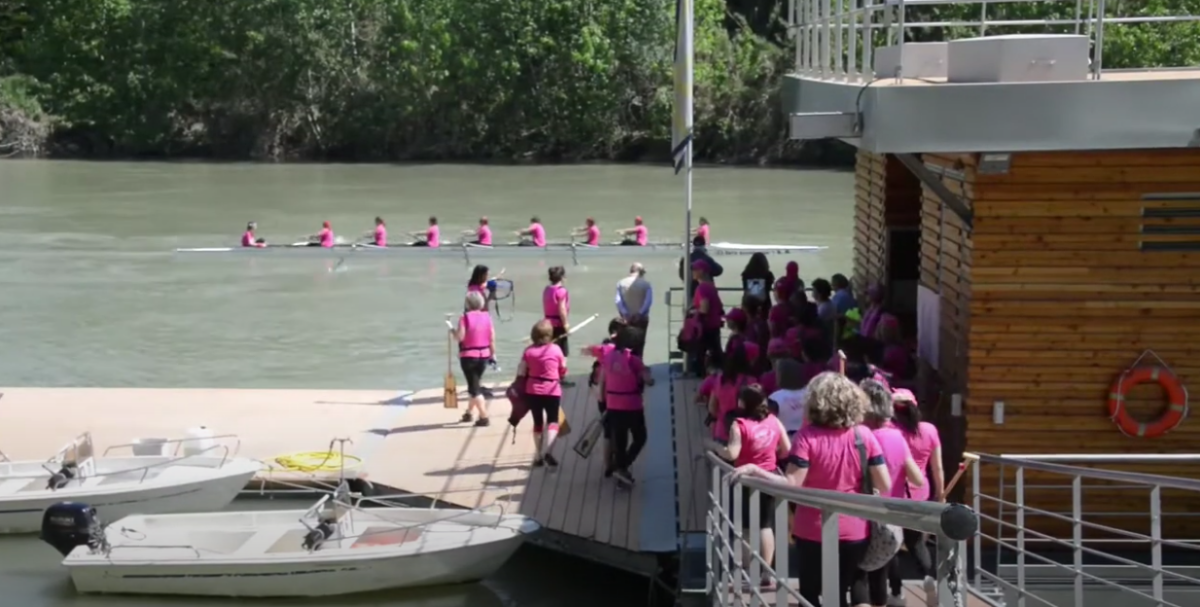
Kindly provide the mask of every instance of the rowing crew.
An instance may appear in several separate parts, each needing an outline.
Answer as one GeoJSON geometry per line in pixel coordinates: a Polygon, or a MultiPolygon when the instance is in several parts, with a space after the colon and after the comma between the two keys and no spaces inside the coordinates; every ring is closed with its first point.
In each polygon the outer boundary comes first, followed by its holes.
{"type": "MultiPolygon", "coordinates": [[[[538,216],[532,216],[529,227],[514,232],[520,239],[517,246],[545,247],[548,243],[545,230],[538,216]]],[[[428,226],[424,231],[408,233],[415,239],[407,246],[438,248],[442,243],[437,216],[431,216],[428,220],[428,226]]],[[[634,220],[634,226],[616,231],[622,238],[619,244],[623,246],[647,246],[649,230],[639,215],[634,220]]],[[[480,246],[494,246],[488,217],[480,217],[477,229],[462,231],[464,242],[480,246]]],[[[571,230],[571,239],[584,238],[583,246],[601,247],[601,234],[600,229],[593,218],[587,217],[584,226],[571,230]]],[[[385,221],[380,217],[375,217],[375,228],[361,237],[359,242],[380,247],[388,247],[388,233],[385,221]]],[[[329,221],[324,221],[320,231],[307,237],[308,245],[327,248],[333,247],[338,243],[329,221]]],[[[266,241],[256,235],[257,222],[249,222],[242,238],[242,247],[267,247],[266,241]]],[[[703,238],[706,245],[709,240],[709,224],[706,218],[701,217],[697,228],[692,231],[693,236],[703,238]]]]}

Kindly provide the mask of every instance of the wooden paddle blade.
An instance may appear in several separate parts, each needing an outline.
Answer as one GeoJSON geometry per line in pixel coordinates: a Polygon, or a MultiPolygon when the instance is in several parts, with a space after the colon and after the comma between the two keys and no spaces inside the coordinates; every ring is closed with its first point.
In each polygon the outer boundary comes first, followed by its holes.
{"type": "Polygon", "coordinates": [[[559,424],[558,436],[561,437],[569,435],[572,429],[566,417],[565,411],[560,408],[558,418],[558,426],[559,424]]]}
{"type": "Polygon", "coordinates": [[[595,419],[590,422],[582,435],[572,449],[582,458],[586,459],[589,457],[597,442],[599,442],[602,432],[602,419],[595,419]]]}
{"type": "Polygon", "coordinates": [[[444,383],[444,408],[449,409],[454,409],[458,408],[458,393],[456,379],[453,374],[447,374],[444,383]]]}

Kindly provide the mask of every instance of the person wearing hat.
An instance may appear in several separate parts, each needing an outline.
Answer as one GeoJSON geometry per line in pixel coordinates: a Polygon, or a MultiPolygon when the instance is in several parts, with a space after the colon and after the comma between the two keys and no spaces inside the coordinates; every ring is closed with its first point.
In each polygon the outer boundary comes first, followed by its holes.
{"type": "Polygon", "coordinates": [[[643,221],[642,216],[636,216],[634,222],[634,227],[617,231],[624,237],[620,244],[626,246],[645,246],[648,242],[648,230],[643,221]]]}
{"type": "MultiPolygon", "coordinates": [[[[698,349],[698,357],[708,356],[708,362],[719,364],[724,359],[721,341],[721,330],[723,322],[724,310],[718,291],[711,279],[711,266],[706,260],[699,259],[692,262],[692,278],[696,285],[691,302],[691,313],[699,317],[703,331],[700,342],[703,347],[698,349]]],[[[697,371],[705,368],[705,359],[694,360],[692,369],[697,371]]]]}
{"type": "Polygon", "coordinates": [[[241,243],[241,247],[261,248],[265,248],[267,245],[264,239],[257,238],[255,232],[257,226],[256,222],[251,221],[247,224],[245,233],[243,235],[241,243]]]}
{"type": "MultiPolygon", "coordinates": [[[[709,264],[710,272],[709,277],[714,281],[723,274],[723,267],[707,254],[705,240],[700,236],[696,236],[692,241],[691,261],[703,260],[709,264]]],[[[695,281],[687,279],[685,275],[684,258],[681,257],[678,265],[679,269],[679,279],[687,283],[688,297],[692,298],[695,287],[695,281]]]]}

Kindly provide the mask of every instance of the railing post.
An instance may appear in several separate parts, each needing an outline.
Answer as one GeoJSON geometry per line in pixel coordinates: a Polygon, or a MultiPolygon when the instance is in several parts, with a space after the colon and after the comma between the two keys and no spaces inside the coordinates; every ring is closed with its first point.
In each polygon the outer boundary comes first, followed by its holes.
{"type": "MultiPolygon", "coordinates": [[[[974,547],[974,552],[972,556],[974,566],[973,585],[976,589],[981,589],[983,580],[982,571],[982,524],[980,532],[976,533],[973,539],[974,547]]],[[[974,512],[979,513],[982,505],[981,490],[981,463],[979,459],[975,459],[972,463],[972,492],[973,494],[972,505],[974,512]]]]}
{"type": "Polygon", "coordinates": [[[1104,34],[1106,14],[1106,0],[1099,0],[1097,10],[1098,21],[1096,29],[1096,38],[1094,55],[1095,69],[1095,76],[1097,80],[1101,79],[1103,67],[1103,56],[1104,34]]]}
{"type": "Polygon", "coordinates": [[[733,501],[732,517],[729,523],[730,528],[729,537],[733,540],[731,544],[734,579],[732,591],[738,605],[744,605],[743,589],[745,579],[745,565],[743,557],[743,544],[741,522],[745,505],[740,487],[735,487],[736,483],[731,483],[727,477],[724,484],[726,492],[730,493],[733,501]]]}
{"type": "MultiPolygon", "coordinates": [[[[715,537],[719,531],[718,526],[713,516],[715,512],[719,512],[719,498],[710,505],[710,512],[706,522],[706,539],[707,555],[706,580],[707,592],[711,597],[719,585],[717,577],[720,565],[720,560],[715,537]]],[[[720,478],[720,469],[711,465],[710,488],[714,497],[719,496],[720,478]]]]}
{"type": "Polygon", "coordinates": [[[777,587],[775,605],[788,605],[790,601],[788,590],[788,580],[790,576],[789,547],[790,538],[788,534],[789,522],[789,502],[782,499],[776,499],[774,516],[775,528],[775,552],[774,567],[776,574],[775,579],[777,587]]]}
{"type": "Polygon", "coordinates": [[[1026,572],[1025,568],[1026,560],[1025,508],[1024,499],[1024,468],[1017,465],[1015,476],[1015,489],[1016,493],[1015,500],[1017,536],[1016,540],[1017,548],[1016,562],[1017,570],[1017,585],[1018,589],[1017,600],[1017,607],[1026,607],[1026,572]]]}
{"type": "MultiPolygon", "coordinates": [[[[746,532],[750,534],[749,542],[751,555],[761,555],[762,551],[760,509],[761,491],[752,488],[749,502],[750,514],[750,526],[746,532]]],[[[758,586],[762,577],[762,568],[760,560],[751,556],[749,566],[749,583],[751,587],[758,586]]],[[[758,592],[751,592],[750,607],[759,607],[761,603],[758,592]]]]}
{"type": "Polygon", "coordinates": [[[845,10],[845,0],[836,0],[836,12],[833,24],[835,29],[834,36],[834,70],[837,78],[845,78],[846,73],[844,61],[844,31],[843,33],[845,10]]]}
{"type": "Polygon", "coordinates": [[[730,492],[725,489],[723,475],[718,467],[715,478],[717,480],[715,489],[718,493],[722,514],[720,521],[719,538],[718,542],[723,548],[717,552],[720,562],[721,572],[718,593],[722,606],[729,600],[729,594],[732,588],[731,582],[732,576],[730,558],[728,547],[731,533],[730,510],[730,492]]]}
{"type": "Polygon", "coordinates": [[[869,81],[875,77],[873,66],[873,36],[874,10],[875,0],[862,0],[863,16],[863,25],[861,35],[862,57],[862,73],[866,76],[866,80],[869,81]]]}
{"type": "MultiPolygon", "coordinates": [[[[840,553],[839,518],[839,513],[821,510],[821,573],[822,585],[821,602],[822,606],[831,606],[843,604],[840,589],[839,555],[840,553]]],[[[801,563],[802,567],[806,565],[801,563]]]]}
{"type": "Polygon", "coordinates": [[[1155,484],[1150,491],[1150,528],[1152,579],[1152,593],[1156,607],[1164,607],[1164,586],[1162,544],[1162,523],[1161,486],[1155,484]]]}
{"type": "Polygon", "coordinates": [[[1084,578],[1083,573],[1083,545],[1082,496],[1082,479],[1078,474],[1072,477],[1071,487],[1072,495],[1073,562],[1074,570],[1074,607],[1083,607],[1084,578]]]}
{"type": "Polygon", "coordinates": [[[858,60],[856,44],[857,38],[857,25],[859,0],[849,0],[850,9],[848,13],[848,20],[846,36],[846,42],[847,46],[845,54],[847,64],[846,75],[847,81],[857,81],[859,72],[857,65],[858,60]]]}
{"type": "Polygon", "coordinates": [[[944,536],[937,538],[937,557],[935,574],[937,582],[937,606],[942,607],[965,607],[962,594],[963,590],[960,577],[960,543],[944,536]]]}

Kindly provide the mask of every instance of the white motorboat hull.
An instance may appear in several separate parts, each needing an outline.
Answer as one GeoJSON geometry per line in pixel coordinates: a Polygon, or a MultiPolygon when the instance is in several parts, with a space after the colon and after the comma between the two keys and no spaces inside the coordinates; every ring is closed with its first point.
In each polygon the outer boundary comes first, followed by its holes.
{"type": "Polygon", "coordinates": [[[32,533],[40,530],[44,509],[56,503],[66,501],[82,502],[93,506],[103,520],[112,521],[134,514],[150,514],[209,511],[222,509],[232,502],[262,466],[253,460],[237,458],[218,463],[219,458],[194,458],[189,461],[198,464],[210,463],[214,467],[188,466],[188,474],[171,474],[172,466],[166,467],[157,474],[140,479],[141,470],[127,472],[123,480],[120,474],[105,474],[105,470],[125,470],[147,466],[166,459],[162,457],[122,457],[96,460],[97,476],[86,479],[82,486],[75,484],[54,491],[43,489],[50,473],[37,475],[3,474],[5,470],[20,470],[21,463],[0,464],[0,534],[32,533]]]}
{"type": "Polygon", "coordinates": [[[344,595],[405,588],[416,588],[479,581],[495,573],[519,548],[524,539],[519,535],[509,540],[462,548],[452,551],[338,562],[322,562],[315,559],[310,562],[233,564],[155,564],[114,566],[105,564],[69,565],[71,578],[79,593],[242,597],[311,597],[344,595]]]}
{"type": "Polygon", "coordinates": [[[393,508],[357,510],[343,518],[336,533],[317,550],[307,550],[301,545],[307,529],[300,522],[310,511],[263,511],[128,517],[108,526],[103,533],[109,545],[105,551],[78,545],[63,560],[79,593],[248,597],[318,597],[463,583],[481,580],[496,572],[517,550],[527,535],[540,529],[536,522],[521,515],[501,515],[470,511],[393,508]]]}

